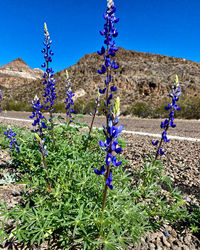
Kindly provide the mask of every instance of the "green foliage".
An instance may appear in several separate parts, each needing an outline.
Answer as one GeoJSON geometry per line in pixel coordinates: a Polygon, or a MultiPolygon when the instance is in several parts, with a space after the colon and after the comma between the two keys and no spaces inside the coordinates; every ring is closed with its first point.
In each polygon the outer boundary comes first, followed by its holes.
{"type": "MultiPolygon", "coordinates": [[[[200,231],[200,207],[196,205],[193,205],[189,207],[188,212],[188,216],[187,218],[190,225],[190,229],[192,233],[195,233],[199,235],[200,231]]],[[[200,204],[200,201],[199,202],[200,204]]]]}
{"type": "Polygon", "coordinates": [[[4,133],[5,130],[6,132],[6,126],[5,126],[0,123],[0,149],[2,150],[8,148],[8,144],[5,140],[4,133]]]}
{"type": "Polygon", "coordinates": [[[141,117],[147,117],[151,116],[152,112],[150,106],[146,103],[142,102],[138,102],[134,104],[130,107],[129,112],[132,114],[130,115],[141,117]]]}
{"type": "MultiPolygon", "coordinates": [[[[56,153],[48,151],[47,162],[48,170],[46,171],[42,168],[41,157],[38,151],[38,147],[34,140],[34,136],[28,133],[23,135],[18,133],[18,141],[21,137],[20,150],[20,154],[12,153],[13,160],[21,173],[21,183],[26,183],[26,189],[23,196],[24,205],[15,207],[10,211],[2,208],[2,216],[6,219],[11,219],[16,221],[16,225],[12,228],[8,238],[30,246],[35,245],[39,246],[43,241],[48,240],[50,245],[55,243],[61,247],[71,246],[76,242],[82,243],[85,249],[94,249],[104,242],[107,245],[122,245],[128,242],[139,240],[141,233],[145,232],[148,227],[147,223],[148,219],[139,206],[133,204],[133,190],[126,184],[130,181],[126,173],[119,168],[114,172],[116,189],[109,193],[104,219],[102,222],[102,236],[99,237],[100,226],[101,222],[101,207],[104,184],[104,178],[99,178],[94,173],[94,168],[98,168],[102,164],[104,160],[103,152],[99,149],[89,152],[86,148],[86,139],[84,134],[80,134],[78,128],[73,128],[66,125],[63,125],[55,128],[56,139],[56,153]],[[46,174],[50,181],[52,189],[52,193],[47,192],[46,174]],[[30,193],[26,190],[33,190],[30,193]]],[[[92,148],[98,143],[98,135],[89,139],[87,147],[92,148]]],[[[104,136],[100,133],[100,137],[104,136]]]]}
{"type": "MultiPolygon", "coordinates": [[[[126,111],[123,112],[124,115],[132,114],[130,115],[135,116],[145,118],[161,118],[166,117],[167,113],[165,109],[166,104],[168,101],[164,98],[163,98],[158,106],[149,102],[137,102],[133,103],[126,111]]],[[[199,95],[197,96],[181,96],[179,103],[181,110],[175,114],[177,118],[194,119],[200,119],[200,108],[199,110],[200,104],[200,97],[199,95]]]]}
{"type": "Polygon", "coordinates": [[[65,107],[66,107],[65,103],[57,103],[54,105],[55,111],[55,112],[66,113],[65,107]]]}
{"type": "MultiPolygon", "coordinates": [[[[1,240],[14,241],[24,247],[38,247],[45,241],[50,249],[57,247],[64,249],[70,249],[78,247],[82,249],[100,249],[103,245],[105,249],[117,249],[121,247],[126,250],[127,245],[132,246],[137,243],[147,230],[154,230],[167,221],[171,222],[184,217],[184,209],[180,208],[183,204],[181,197],[176,191],[172,189],[167,178],[161,175],[161,163],[152,164],[152,158],[136,173],[139,179],[134,189],[131,185],[131,175],[121,167],[113,169],[114,189],[109,190],[103,217],[101,211],[102,199],[105,182],[104,176],[95,176],[94,168],[99,168],[104,162],[104,152],[97,146],[99,139],[105,139],[101,129],[95,132],[87,139],[82,129],[83,125],[76,123],[76,127],[72,127],[66,124],[55,127],[56,145],[57,150],[53,151],[50,135],[45,131],[46,142],[48,150],[47,159],[47,170],[43,169],[41,155],[33,134],[28,131],[15,128],[17,135],[16,139],[20,145],[20,154],[12,149],[12,158],[20,173],[20,183],[26,184],[21,203],[9,210],[5,204],[1,204],[2,228],[0,232],[1,240]],[[167,184],[169,189],[169,200],[162,191],[161,183],[167,184]],[[46,180],[47,176],[53,192],[49,192],[46,180]],[[8,226],[10,220],[15,222],[8,226]]],[[[125,147],[125,141],[121,139],[118,144],[125,147]]],[[[123,166],[128,164],[123,158],[123,166]]]]}
{"type": "Polygon", "coordinates": [[[192,119],[200,119],[200,108],[199,110],[200,104],[200,96],[189,96],[181,99],[180,102],[181,109],[178,115],[179,118],[192,119]]]}
{"type": "Polygon", "coordinates": [[[84,100],[80,99],[81,100],[77,100],[74,104],[74,112],[77,114],[84,114],[85,113],[84,109],[85,111],[85,104],[84,100]]]}
{"type": "Polygon", "coordinates": [[[137,195],[137,199],[139,202],[142,198],[145,202],[143,202],[144,208],[150,218],[151,226],[155,229],[159,228],[166,221],[173,223],[174,221],[182,219],[183,221],[187,215],[187,210],[185,206],[185,202],[177,188],[173,189],[171,179],[167,175],[163,173],[163,166],[160,160],[154,160],[150,154],[147,159],[144,159],[144,163],[142,167],[141,167],[136,170],[136,174],[138,178],[137,187],[138,192],[137,195]]]}
{"type": "Polygon", "coordinates": [[[16,111],[25,111],[30,112],[32,111],[32,107],[30,103],[26,102],[16,102],[12,100],[7,100],[3,105],[3,110],[16,111]]]}

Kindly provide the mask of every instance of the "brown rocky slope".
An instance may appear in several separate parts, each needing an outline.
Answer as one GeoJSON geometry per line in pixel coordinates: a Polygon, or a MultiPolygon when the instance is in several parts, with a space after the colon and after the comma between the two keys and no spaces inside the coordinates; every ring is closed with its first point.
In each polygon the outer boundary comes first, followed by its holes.
{"type": "MultiPolygon", "coordinates": [[[[166,96],[172,86],[176,73],[179,77],[182,91],[185,96],[189,95],[200,97],[200,63],[180,58],[164,56],[156,54],[144,53],[119,48],[116,58],[116,60],[120,67],[113,75],[113,80],[119,88],[117,93],[121,98],[122,106],[122,110],[126,109],[135,102],[142,101],[148,103],[156,103],[166,96]]],[[[103,58],[96,53],[92,53],[86,55],[82,58],[74,65],[68,68],[69,74],[72,84],[72,88],[79,100],[82,98],[83,102],[90,100],[96,96],[98,88],[103,86],[104,82],[104,76],[99,75],[97,72],[103,62],[103,58]]],[[[33,98],[35,94],[42,96],[43,90],[42,79],[38,79],[31,82],[23,84],[19,87],[9,88],[3,93],[6,98],[11,98],[17,101],[29,102],[33,98]]],[[[57,103],[63,102],[65,97],[65,70],[55,73],[56,83],[57,103]]]]}
{"type": "Polygon", "coordinates": [[[32,69],[20,58],[18,58],[9,63],[0,67],[0,85],[4,88],[13,88],[14,86],[16,87],[27,84],[33,81],[34,80],[40,79],[42,76],[42,71],[38,69],[32,69]]]}

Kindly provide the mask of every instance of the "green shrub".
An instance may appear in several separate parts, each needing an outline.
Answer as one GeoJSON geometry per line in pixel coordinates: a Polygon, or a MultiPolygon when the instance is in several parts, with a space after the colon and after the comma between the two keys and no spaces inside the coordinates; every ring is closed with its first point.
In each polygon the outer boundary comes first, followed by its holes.
{"type": "Polygon", "coordinates": [[[146,118],[144,117],[148,117],[152,115],[152,107],[147,104],[147,103],[142,102],[138,102],[134,104],[130,107],[129,111],[131,115],[146,118]]]}
{"type": "MultiPolygon", "coordinates": [[[[131,185],[131,174],[120,167],[116,167],[113,172],[114,182],[113,180],[114,190],[109,190],[103,217],[101,213],[103,191],[105,183],[104,176],[97,176],[94,172],[94,168],[99,168],[104,162],[104,152],[97,146],[100,139],[105,140],[103,132],[98,130],[88,140],[80,129],[86,125],[75,124],[79,127],[71,127],[65,124],[55,127],[56,151],[52,149],[51,137],[46,130],[45,134],[48,153],[46,158],[47,170],[43,168],[39,147],[34,139],[34,135],[28,131],[15,128],[17,135],[16,139],[20,146],[20,154],[16,150],[12,150],[13,163],[18,167],[20,182],[26,184],[21,203],[9,210],[6,204],[1,203],[2,226],[0,232],[1,240],[6,239],[16,243],[18,248],[31,247],[39,248],[42,243],[46,242],[49,248],[59,247],[63,249],[72,249],[78,247],[82,249],[99,249],[103,246],[107,249],[116,249],[120,247],[124,248],[135,245],[148,230],[155,230],[167,221],[172,222],[184,217],[185,213],[181,206],[183,205],[181,196],[171,188],[169,180],[162,173],[162,166],[160,162],[152,165],[152,160],[145,161],[144,165],[136,173],[139,179],[133,189],[131,185]],[[168,185],[169,193],[167,198],[161,187],[162,181],[168,185]],[[48,192],[47,177],[53,192],[48,192]],[[152,177],[145,181],[150,172],[152,177]],[[12,224],[7,223],[12,220],[12,224]]],[[[124,141],[119,139],[119,145],[123,147],[124,141]]],[[[122,165],[128,164],[121,156],[122,165]]]]}

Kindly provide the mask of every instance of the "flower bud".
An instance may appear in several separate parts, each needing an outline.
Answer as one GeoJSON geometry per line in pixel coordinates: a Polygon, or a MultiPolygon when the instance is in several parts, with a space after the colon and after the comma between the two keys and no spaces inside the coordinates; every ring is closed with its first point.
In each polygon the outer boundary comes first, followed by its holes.
{"type": "Polygon", "coordinates": [[[35,133],[34,135],[37,141],[41,144],[42,141],[38,134],[35,133]]]}
{"type": "Polygon", "coordinates": [[[121,98],[117,97],[113,108],[113,113],[117,118],[120,114],[120,99],[121,98]]]}
{"type": "Polygon", "coordinates": [[[49,36],[49,32],[48,31],[46,21],[44,24],[44,28],[45,36],[48,40],[50,37],[49,36]]]}
{"type": "Polygon", "coordinates": [[[107,0],[107,7],[110,9],[114,4],[113,0],[107,0]]]}
{"type": "Polygon", "coordinates": [[[179,79],[177,74],[175,77],[175,85],[179,86],[179,79]]]}

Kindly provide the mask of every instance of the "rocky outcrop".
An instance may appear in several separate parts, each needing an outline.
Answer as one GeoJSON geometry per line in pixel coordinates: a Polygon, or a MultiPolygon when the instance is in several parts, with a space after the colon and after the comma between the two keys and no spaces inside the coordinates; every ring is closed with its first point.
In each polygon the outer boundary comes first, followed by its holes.
{"type": "MultiPolygon", "coordinates": [[[[148,103],[157,103],[164,97],[166,97],[173,84],[175,75],[178,74],[183,94],[196,96],[200,94],[200,63],[195,62],[181,58],[169,57],[156,54],[144,53],[119,48],[116,58],[115,58],[120,67],[113,75],[112,79],[118,88],[117,96],[118,94],[121,99],[122,109],[131,105],[135,102],[142,101],[148,103]]],[[[99,87],[103,87],[104,85],[105,76],[99,75],[97,71],[103,63],[103,56],[100,56],[96,53],[92,53],[86,55],[75,64],[67,69],[71,80],[73,91],[79,93],[85,93],[78,96],[77,100],[81,99],[87,102],[96,97],[97,92],[99,87]]],[[[23,67],[27,69],[26,76],[30,76],[30,78],[22,78],[28,82],[21,84],[18,88],[9,89],[4,92],[5,96],[12,97],[17,101],[30,101],[35,94],[42,96],[43,92],[42,79],[33,80],[30,85],[29,80],[33,77],[39,78],[40,74],[40,69],[38,75],[34,73],[34,77],[31,72],[36,71],[31,69],[27,66],[23,67]]],[[[57,102],[62,102],[65,98],[65,70],[55,73],[56,84],[57,102]]],[[[16,69],[18,64],[25,64],[22,60],[16,59],[16,69]]],[[[0,81],[0,85],[4,85],[0,81]]]]}
{"type": "Polygon", "coordinates": [[[20,58],[18,58],[5,65],[0,67],[0,85],[6,88],[11,88],[16,86],[20,86],[26,84],[27,84],[42,77],[42,73],[43,71],[39,69],[32,69],[20,58]]]}

